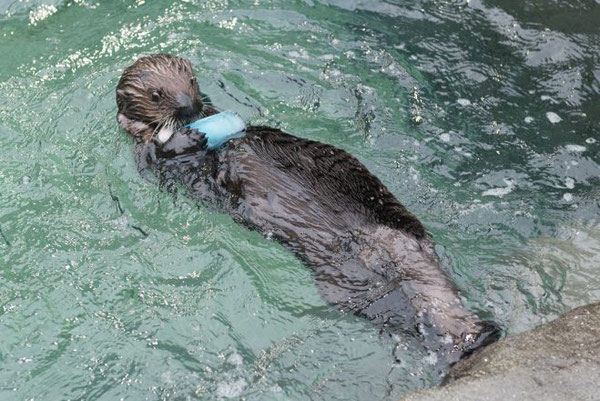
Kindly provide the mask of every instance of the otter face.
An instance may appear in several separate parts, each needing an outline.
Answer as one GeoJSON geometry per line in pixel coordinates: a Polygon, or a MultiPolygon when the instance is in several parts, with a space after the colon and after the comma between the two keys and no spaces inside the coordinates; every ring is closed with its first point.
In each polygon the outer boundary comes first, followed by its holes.
{"type": "Polygon", "coordinates": [[[117,88],[118,121],[123,128],[135,137],[143,136],[145,140],[151,139],[157,131],[162,142],[169,138],[174,129],[192,120],[202,112],[203,105],[201,101],[199,88],[189,60],[184,59],[164,54],[157,54],[140,58],[123,72],[117,88]]]}

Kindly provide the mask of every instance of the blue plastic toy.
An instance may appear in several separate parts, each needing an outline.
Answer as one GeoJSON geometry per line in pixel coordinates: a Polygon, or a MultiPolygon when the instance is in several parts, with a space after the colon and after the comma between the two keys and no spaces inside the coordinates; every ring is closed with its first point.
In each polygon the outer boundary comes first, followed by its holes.
{"type": "Polygon", "coordinates": [[[207,138],[207,145],[208,149],[214,149],[219,147],[231,139],[244,137],[246,125],[240,116],[235,111],[225,111],[196,121],[188,125],[189,128],[195,129],[205,134],[207,138]]]}

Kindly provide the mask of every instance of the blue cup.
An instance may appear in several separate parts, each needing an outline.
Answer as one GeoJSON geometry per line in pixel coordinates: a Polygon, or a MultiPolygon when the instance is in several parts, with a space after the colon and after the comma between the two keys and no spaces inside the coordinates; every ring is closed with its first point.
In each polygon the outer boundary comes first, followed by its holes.
{"type": "Polygon", "coordinates": [[[243,137],[245,133],[246,125],[240,116],[235,111],[226,111],[195,121],[188,125],[189,128],[195,129],[205,134],[207,138],[207,145],[208,149],[216,149],[231,139],[243,137]]]}

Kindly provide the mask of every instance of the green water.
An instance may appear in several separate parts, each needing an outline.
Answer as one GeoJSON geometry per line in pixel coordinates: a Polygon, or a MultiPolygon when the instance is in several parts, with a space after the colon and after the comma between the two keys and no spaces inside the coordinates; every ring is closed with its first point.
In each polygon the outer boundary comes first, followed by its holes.
{"type": "Polygon", "coordinates": [[[233,399],[255,400],[392,400],[407,392],[438,383],[428,356],[420,350],[394,350],[401,337],[390,339],[365,320],[339,312],[320,299],[308,270],[278,244],[236,225],[228,217],[203,208],[181,195],[175,198],[137,175],[130,139],[117,128],[114,88],[123,69],[144,53],[167,52],[191,59],[202,88],[221,109],[234,109],[250,122],[267,124],[342,147],[361,159],[432,232],[445,268],[461,288],[469,306],[499,323],[508,334],[528,329],[576,306],[600,299],[600,6],[599,1],[370,1],[348,0],[264,1],[4,1],[0,5],[0,400],[233,399]]]}

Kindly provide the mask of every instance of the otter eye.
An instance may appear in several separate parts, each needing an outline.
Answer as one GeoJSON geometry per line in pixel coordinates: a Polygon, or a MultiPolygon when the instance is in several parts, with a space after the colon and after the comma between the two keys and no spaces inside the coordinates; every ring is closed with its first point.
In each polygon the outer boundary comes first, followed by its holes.
{"type": "Polygon", "coordinates": [[[195,76],[192,76],[190,80],[191,84],[193,85],[195,84],[197,80],[195,76]]]}
{"type": "Polygon", "coordinates": [[[154,91],[152,94],[152,99],[154,102],[158,102],[160,98],[160,93],[158,91],[154,91]]]}

